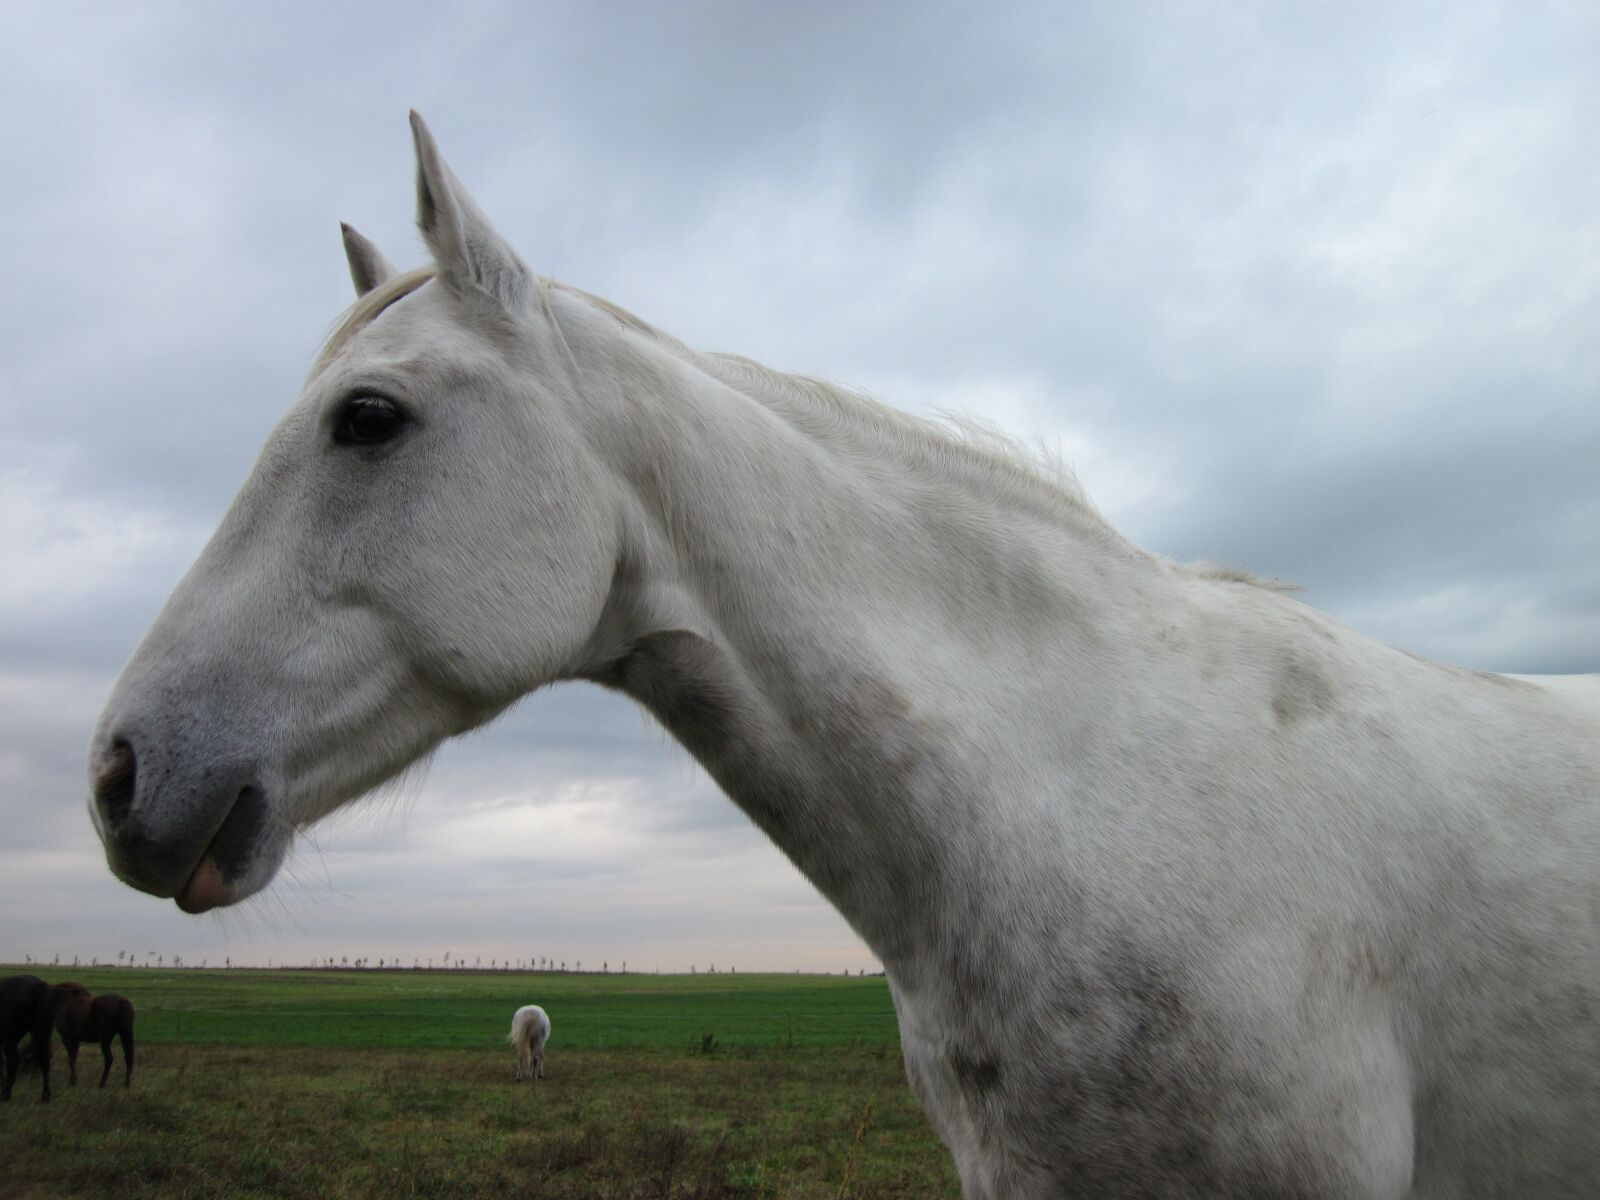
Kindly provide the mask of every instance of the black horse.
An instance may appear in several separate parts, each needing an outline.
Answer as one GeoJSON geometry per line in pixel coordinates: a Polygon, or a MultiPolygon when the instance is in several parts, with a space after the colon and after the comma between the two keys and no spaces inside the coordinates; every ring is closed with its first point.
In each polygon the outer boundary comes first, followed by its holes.
{"type": "Polygon", "coordinates": [[[31,975],[17,975],[0,980],[0,1052],[4,1061],[3,1085],[0,1089],[0,1100],[9,1101],[21,1061],[19,1043],[24,1035],[31,1035],[31,1048],[41,1067],[43,1076],[42,1103],[50,1100],[50,1056],[53,1019],[55,1015],[56,995],[45,982],[31,975]]]}
{"type": "Polygon", "coordinates": [[[98,1042],[102,1051],[104,1066],[99,1087],[105,1086],[113,1065],[113,1038],[121,1040],[125,1069],[125,1087],[130,1085],[134,1056],[133,1022],[134,1009],[131,1003],[120,995],[106,994],[91,998],[90,993],[81,984],[68,982],[53,985],[55,1018],[54,1023],[67,1051],[69,1066],[69,1086],[76,1085],[76,1059],[82,1042],[98,1042]]]}

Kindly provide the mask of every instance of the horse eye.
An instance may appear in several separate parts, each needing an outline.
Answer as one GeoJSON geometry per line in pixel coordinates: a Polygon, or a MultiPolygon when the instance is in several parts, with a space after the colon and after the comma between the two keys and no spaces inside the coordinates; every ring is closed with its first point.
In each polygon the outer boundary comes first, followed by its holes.
{"type": "Polygon", "coordinates": [[[405,415],[395,403],[384,397],[368,394],[354,396],[347,401],[338,415],[333,432],[334,442],[346,445],[371,445],[387,441],[397,434],[407,421],[405,415]]]}

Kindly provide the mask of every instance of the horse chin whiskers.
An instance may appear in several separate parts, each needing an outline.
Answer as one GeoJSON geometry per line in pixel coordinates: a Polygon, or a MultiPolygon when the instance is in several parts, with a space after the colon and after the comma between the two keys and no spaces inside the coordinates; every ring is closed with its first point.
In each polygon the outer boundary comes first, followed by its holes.
{"type": "Polygon", "coordinates": [[[320,894],[313,899],[312,893],[334,892],[331,885],[307,872],[303,856],[293,853],[294,845],[291,841],[273,877],[291,886],[264,887],[242,898],[231,906],[213,910],[209,915],[230,936],[241,934],[282,935],[287,929],[304,936],[319,926],[314,913],[327,906],[328,900],[320,894]]]}
{"type": "Polygon", "coordinates": [[[283,832],[291,837],[319,825],[348,822],[358,823],[375,815],[404,816],[420,795],[439,744],[434,742],[396,768],[392,761],[374,766],[350,766],[348,762],[330,758],[300,773],[285,789],[275,815],[283,832]]]}
{"type": "Polygon", "coordinates": [[[433,747],[409,763],[398,772],[355,799],[364,801],[358,808],[352,803],[346,805],[342,811],[347,811],[357,818],[380,817],[385,820],[398,816],[403,817],[417,802],[427,781],[437,748],[433,747]]]}

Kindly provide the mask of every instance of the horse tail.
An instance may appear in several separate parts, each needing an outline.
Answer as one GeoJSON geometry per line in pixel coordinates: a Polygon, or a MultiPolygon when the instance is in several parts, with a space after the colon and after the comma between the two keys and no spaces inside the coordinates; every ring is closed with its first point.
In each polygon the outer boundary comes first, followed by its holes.
{"type": "Polygon", "coordinates": [[[539,1041],[547,1026],[548,1017],[541,1020],[542,1012],[519,1010],[514,1014],[510,1032],[507,1037],[507,1042],[513,1046],[519,1047],[539,1041]]]}

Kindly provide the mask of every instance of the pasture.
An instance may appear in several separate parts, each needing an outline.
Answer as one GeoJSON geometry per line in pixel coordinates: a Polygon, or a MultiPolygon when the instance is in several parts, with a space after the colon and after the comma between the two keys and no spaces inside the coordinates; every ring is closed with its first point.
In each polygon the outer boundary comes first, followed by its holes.
{"type": "Polygon", "coordinates": [[[68,1087],[58,1042],[56,1098],[45,1107],[19,1082],[17,1098],[0,1110],[0,1195],[8,1197],[262,1197],[453,1196],[757,1198],[958,1196],[955,1172],[905,1085],[892,1007],[883,979],[769,975],[584,975],[406,971],[131,970],[33,967],[46,979],[78,978],[93,991],[121,991],[138,1007],[139,1063],[132,1090],[68,1087]],[[514,1054],[504,1041],[512,1010],[529,1001],[546,1006],[554,1025],[544,1081],[513,1086],[514,1054]]]}

